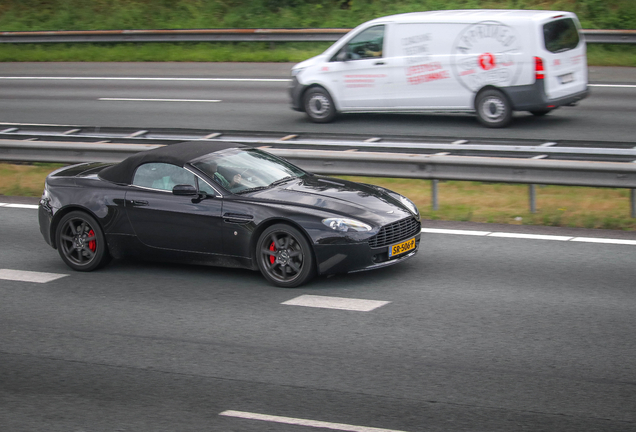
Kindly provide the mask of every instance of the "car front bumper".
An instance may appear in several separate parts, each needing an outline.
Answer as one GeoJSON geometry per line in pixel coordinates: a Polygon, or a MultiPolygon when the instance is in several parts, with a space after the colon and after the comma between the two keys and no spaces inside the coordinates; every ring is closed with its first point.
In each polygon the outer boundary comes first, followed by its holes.
{"type": "Polygon", "coordinates": [[[414,256],[419,251],[421,234],[419,233],[415,236],[416,244],[415,249],[399,255],[389,258],[389,246],[373,248],[366,242],[332,245],[314,245],[314,250],[317,262],[318,273],[322,275],[356,272],[376,269],[399,263],[414,256]]]}

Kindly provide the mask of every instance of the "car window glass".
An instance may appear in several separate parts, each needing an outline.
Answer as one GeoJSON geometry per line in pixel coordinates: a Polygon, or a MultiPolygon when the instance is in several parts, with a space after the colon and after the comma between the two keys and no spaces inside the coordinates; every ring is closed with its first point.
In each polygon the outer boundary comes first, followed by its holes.
{"type": "Polygon", "coordinates": [[[575,22],[570,18],[566,18],[546,23],[543,27],[545,46],[547,50],[554,53],[561,52],[576,48],[579,43],[579,34],[575,22]]]}
{"type": "Polygon", "coordinates": [[[217,192],[206,182],[199,177],[198,176],[198,181],[199,191],[202,192],[206,193],[208,195],[216,196],[217,192]]]}
{"type": "Polygon", "coordinates": [[[384,30],[385,25],[379,25],[368,28],[357,35],[346,45],[346,50],[349,54],[349,60],[355,60],[373,58],[379,58],[383,56],[384,30]]]}
{"type": "Polygon", "coordinates": [[[189,185],[196,186],[194,175],[183,168],[175,165],[163,163],[146,163],[137,168],[133,180],[133,185],[143,187],[167,191],[171,191],[175,185],[189,185]]]}
{"type": "Polygon", "coordinates": [[[305,172],[291,164],[270,154],[254,149],[247,150],[237,149],[226,149],[209,155],[192,162],[193,166],[200,170],[209,178],[230,192],[236,192],[257,187],[266,187],[275,182],[283,179],[300,177],[304,176],[305,172]]]}

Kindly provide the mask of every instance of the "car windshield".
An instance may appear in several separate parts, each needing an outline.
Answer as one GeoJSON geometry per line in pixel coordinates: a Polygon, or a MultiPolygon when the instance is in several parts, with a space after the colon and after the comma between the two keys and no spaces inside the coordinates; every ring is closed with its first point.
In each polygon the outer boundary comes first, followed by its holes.
{"type": "Polygon", "coordinates": [[[266,188],[306,175],[303,170],[285,161],[265,152],[254,149],[227,149],[207,155],[190,163],[227,190],[234,193],[245,193],[266,188]]]}

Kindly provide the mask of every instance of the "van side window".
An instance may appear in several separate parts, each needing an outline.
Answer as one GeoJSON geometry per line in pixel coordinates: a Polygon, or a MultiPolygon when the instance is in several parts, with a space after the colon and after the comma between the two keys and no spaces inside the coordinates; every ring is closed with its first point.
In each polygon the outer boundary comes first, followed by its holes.
{"type": "Polygon", "coordinates": [[[335,60],[356,60],[374,58],[379,58],[383,56],[383,50],[385,26],[383,25],[379,25],[368,28],[357,35],[336,55],[335,60]]]}
{"type": "Polygon", "coordinates": [[[194,175],[183,168],[175,165],[164,163],[146,163],[137,168],[133,180],[133,185],[148,188],[167,191],[171,191],[174,186],[178,184],[188,184],[196,187],[194,175]]]}
{"type": "Polygon", "coordinates": [[[576,48],[579,43],[579,35],[578,30],[574,22],[571,18],[566,18],[546,23],[543,27],[545,48],[552,53],[561,52],[576,48]]]}

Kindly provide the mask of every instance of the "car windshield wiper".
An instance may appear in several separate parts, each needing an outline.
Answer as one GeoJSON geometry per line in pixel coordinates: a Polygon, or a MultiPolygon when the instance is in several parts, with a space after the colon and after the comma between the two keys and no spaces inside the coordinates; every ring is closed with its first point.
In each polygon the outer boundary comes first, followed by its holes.
{"type": "Polygon", "coordinates": [[[243,194],[245,193],[257,191],[269,188],[271,186],[259,186],[255,187],[249,188],[234,192],[234,194],[243,194]]]}
{"type": "Polygon", "coordinates": [[[271,183],[270,183],[269,187],[279,185],[295,178],[296,177],[291,176],[287,176],[285,177],[284,177],[271,183]]]}

